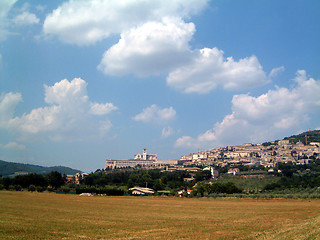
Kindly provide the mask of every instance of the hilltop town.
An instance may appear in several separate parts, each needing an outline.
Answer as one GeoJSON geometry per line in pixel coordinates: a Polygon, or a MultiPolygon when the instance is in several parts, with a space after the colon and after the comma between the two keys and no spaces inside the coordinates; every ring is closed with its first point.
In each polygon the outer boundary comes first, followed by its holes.
{"type": "MultiPolygon", "coordinates": [[[[132,159],[106,159],[104,169],[105,173],[115,170],[141,170],[156,169],[168,172],[181,171],[194,172],[188,177],[184,177],[185,181],[190,181],[194,180],[195,172],[201,172],[206,170],[210,171],[212,179],[217,179],[222,168],[226,169],[226,173],[236,175],[241,174],[240,169],[252,169],[257,169],[263,170],[272,174],[278,163],[293,163],[297,165],[302,165],[307,164],[312,161],[320,158],[320,130],[310,131],[281,140],[259,144],[246,143],[241,145],[220,147],[181,156],[180,159],[158,160],[157,154],[148,154],[145,147],[141,153],[135,154],[132,159]]],[[[67,180],[78,184],[89,175],[85,173],[78,173],[75,175],[67,175],[67,180]]],[[[253,171],[251,174],[255,174],[253,171]]]]}
{"type": "Polygon", "coordinates": [[[173,160],[159,161],[156,154],[147,154],[147,150],[145,148],[142,154],[136,154],[133,159],[123,160],[107,159],[105,165],[105,169],[126,168],[133,168],[137,167],[144,168],[160,168],[166,165],[174,166],[179,165],[179,170],[183,166],[193,165],[206,167],[207,166],[215,166],[224,167],[227,165],[233,166],[233,165],[256,166],[261,166],[271,168],[275,166],[279,162],[283,163],[292,162],[298,164],[303,164],[307,163],[311,160],[316,159],[320,154],[320,142],[308,142],[308,134],[315,133],[319,135],[320,131],[308,131],[304,136],[305,138],[303,143],[300,138],[292,138],[260,144],[255,144],[247,143],[237,146],[229,146],[211,149],[190,154],[184,155],[178,160],[173,160]]]}
{"type": "Polygon", "coordinates": [[[192,154],[185,155],[180,158],[179,162],[184,165],[192,163],[198,165],[215,165],[223,167],[228,164],[238,164],[250,166],[256,165],[254,166],[274,167],[279,162],[293,162],[300,164],[308,163],[309,160],[317,156],[320,153],[319,142],[312,142],[306,146],[302,142],[292,143],[288,140],[281,140],[277,142],[269,145],[255,144],[248,143],[238,146],[230,146],[204,151],[202,151],[192,154]]]}
{"type": "Polygon", "coordinates": [[[287,194],[288,188],[295,194],[304,194],[308,196],[312,193],[316,197],[320,196],[320,180],[319,176],[320,170],[320,130],[308,132],[280,140],[258,144],[247,143],[236,146],[226,146],[184,155],[179,160],[158,160],[158,154],[148,154],[145,148],[141,154],[137,154],[131,159],[126,160],[116,159],[107,159],[104,168],[89,174],[81,173],[63,176],[57,172],[53,172],[45,177],[36,174],[20,175],[10,178],[0,178],[0,188],[11,189],[18,189],[27,188],[31,191],[42,191],[47,187],[51,192],[52,188],[48,185],[53,176],[58,185],[53,188],[62,192],[89,193],[113,195],[133,194],[140,195],[159,194],[170,195],[201,196],[213,194],[249,194],[268,193],[287,194]]]}

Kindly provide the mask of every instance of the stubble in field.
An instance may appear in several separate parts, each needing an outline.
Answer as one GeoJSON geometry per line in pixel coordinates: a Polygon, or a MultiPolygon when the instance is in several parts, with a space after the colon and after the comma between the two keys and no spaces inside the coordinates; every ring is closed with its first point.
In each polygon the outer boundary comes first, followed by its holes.
{"type": "Polygon", "coordinates": [[[74,195],[60,195],[45,193],[14,192],[0,191],[0,238],[5,239],[317,239],[320,235],[320,200],[264,200],[242,199],[188,199],[153,197],[81,197],[74,195]]]}

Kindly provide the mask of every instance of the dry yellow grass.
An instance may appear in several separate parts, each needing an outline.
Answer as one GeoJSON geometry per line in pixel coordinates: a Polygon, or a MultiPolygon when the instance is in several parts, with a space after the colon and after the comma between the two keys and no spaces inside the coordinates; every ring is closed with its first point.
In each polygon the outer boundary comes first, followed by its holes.
{"type": "Polygon", "coordinates": [[[0,239],[7,239],[320,239],[320,200],[264,200],[242,199],[189,199],[150,197],[82,197],[74,195],[60,195],[45,193],[14,192],[0,191],[0,239]]]}

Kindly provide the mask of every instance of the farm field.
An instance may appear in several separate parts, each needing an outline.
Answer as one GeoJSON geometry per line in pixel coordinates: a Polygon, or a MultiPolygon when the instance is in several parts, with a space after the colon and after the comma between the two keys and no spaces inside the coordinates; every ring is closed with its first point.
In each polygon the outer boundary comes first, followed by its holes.
{"type": "Polygon", "coordinates": [[[320,239],[320,200],[292,200],[282,199],[274,200],[191,198],[193,199],[169,197],[82,197],[75,195],[62,195],[51,193],[40,193],[0,191],[0,239],[320,239]]]}

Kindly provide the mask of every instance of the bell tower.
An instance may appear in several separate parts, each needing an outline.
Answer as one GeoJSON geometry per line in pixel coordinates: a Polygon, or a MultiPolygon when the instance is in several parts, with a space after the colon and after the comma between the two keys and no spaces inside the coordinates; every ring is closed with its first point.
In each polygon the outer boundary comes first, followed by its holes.
{"type": "Polygon", "coordinates": [[[143,150],[143,160],[147,160],[147,150],[145,147],[143,150]]]}

